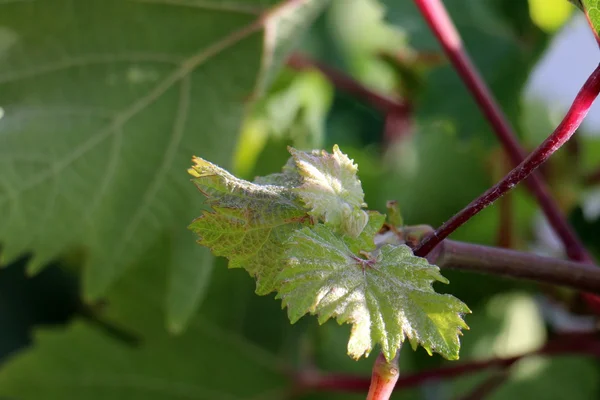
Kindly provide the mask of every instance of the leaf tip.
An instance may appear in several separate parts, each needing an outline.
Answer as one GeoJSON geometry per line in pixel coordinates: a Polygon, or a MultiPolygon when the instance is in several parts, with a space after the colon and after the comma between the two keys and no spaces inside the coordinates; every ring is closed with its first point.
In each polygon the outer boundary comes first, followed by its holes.
{"type": "Polygon", "coordinates": [[[200,174],[193,168],[188,168],[187,170],[188,174],[196,178],[199,178],[200,176],[200,174]]]}

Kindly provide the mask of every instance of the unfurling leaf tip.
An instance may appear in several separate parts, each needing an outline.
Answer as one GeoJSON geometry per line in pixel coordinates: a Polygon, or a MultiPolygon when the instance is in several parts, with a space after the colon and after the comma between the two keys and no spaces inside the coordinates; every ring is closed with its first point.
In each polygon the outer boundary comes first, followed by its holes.
{"type": "Polygon", "coordinates": [[[199,178],[200,176],[200,174],[192,168],[188,168],[187,173],[188,171],[188,174],[196,178],[199,178]]]}

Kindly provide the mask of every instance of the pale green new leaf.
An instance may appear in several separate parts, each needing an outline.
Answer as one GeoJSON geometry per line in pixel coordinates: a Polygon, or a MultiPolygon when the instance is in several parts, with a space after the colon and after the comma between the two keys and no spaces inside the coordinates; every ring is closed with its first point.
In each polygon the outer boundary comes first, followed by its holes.
{"type": "Polygon", "coordinates": [[[339,231],[355,237],[360,234],[368,221],[368,214],[361,208],[367,206],[364,202],[364,195],[360,181],[357,176],[358,167],[348,156],[342,153],[336,144],[332,154],[323,151],[303,152],[289,147],[289,150],[303,179],[303,185],[296,189],[306,206],[310,209],[309,214],[323,220],[325,224],[339,231]]]}
{"type": "Polygon", "coordinates": [[[195,165],[189,170],[195,184],[206,197],[206,203],[212,207],[212,212],[206,211],[189,226],[200,238],[198,243],[211,249],[215,255],[229,258],[229,268],[245,268],[257,281],[257,293],[263,295],[275,290],[275,278],[283,265],[281,258],[284,251],[283,244],[295,230],[300,228],[309,218],[298,197],[291,189],[281,186],[256,184],[239,179],[217,166],[200,158],[194,158],[195,165]]]}
{"type": "Polygon", "coordinates": [[[467,327],[461,315],[470,312],[467,306],[453,296],[434,293],[432,286],[433,281],[448,283],[437,267],[428,263],[425,259],[414,256],[407,246],[385,245],[368,260],[353,253],[343,239],[326,226],[319,224],[311,229],[305,228],[296,232],[289,242],[286,254],[289,259],[289,266],[277,277],[281,286],[278,296],[287,310],[292,324],[307,313],[317,315],[320,324],[335,316],[338,323],[349,323],[353,325],[348,345],[348,354],[356,359],[369,353],[376,344],[380,345],[387,360],[391,360],[407,337],[412,344],[420,343],[429,353],[434,351],[449,359],[457,359],[460,345],[459,338],[462,329],[467,327]]]}
{"type": "Polygon", "coordinates": [[[368,221],[363,230],[358,237],[345,236],[344,240],[346,244],[353,253],[357,254],[361,251],[369,252],[370,251],[375,250],[376,246],[374,240],[375,237],[382,227],[386,219],[386,215],[380,213],[375,211],[368,211],[368,221]]]}

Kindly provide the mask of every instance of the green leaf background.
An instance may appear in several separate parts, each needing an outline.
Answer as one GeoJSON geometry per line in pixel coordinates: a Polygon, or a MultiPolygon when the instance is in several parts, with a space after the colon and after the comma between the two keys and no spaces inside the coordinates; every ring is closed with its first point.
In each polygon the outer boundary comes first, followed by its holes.
{"type": "MultiPolygon", "coordinates": [[[[64,399],[66,395],[72,398],[101,399],[248,399],[252,398],[277,399],[282,397],[290,385],[281,370],[281,361],[278,356],[257,346],[231,328],[223,327],[202,312],[192,319],[185,334],[174,337],[165,330],[162,319],[164,311],[164,269],[144,263],[121,279],[107,297],[112,307],[101,317],[138,339],[136,344],[128,343],[105,334],[88,321],[78,321],[65,328],[36,334],[36,351],[18,358],[0,374],[0,396],[27,398],[64,399]],[[233,378],[237,384],[230,384],[233,378]]],[[[161,257],[160,246],[144,258],[161,257]]],[[[231,289],[233,281],[228,280],[227,285],[217,287],[222,291],[231,289]]]]}
{"type": "Polygon", "coordinates": [[[200,212],[200,199],[184,173],[193,154],[210,156],[213,161],[228,165],[247,102],[265,88],[296,37],[327,3],[314,0],[279,4],[275,1],[249,1],[233,6],[219,2],[105,1],[79,1],[55,0],[36,3],[18,2],[4,4],[0,24],[13,41],[5,48],[0,65],[1,102],[4,112],[0,149],[0,205],[2,254],[7,263],[26,250],[34,253],[28,270],[33,273],[62,252],[81,247],[85,253],[84,291],[87,298],[95,301],[126,268],[138,259],[158,236],[166,232],[170,237],[172,284],[169,296],[171,328],[179,331],[201,296],[200,287],[212,264],[211,257],[185,233],[185,226],[200,212]]]}
{"type": "MultiPolygon", "coordinates": [[[[40,0],[36,1],[0,1],[0,252],[5,267],[0,274],[0,396],[22,399],[140,398],[151,399],[288,399],[293,385],[284,371],[311,362],[325,371],[358,373],[369,377],[373,357],[355,363],[346,354],[349,327],[305,317],[291,327],[279,302],[268,296],[256,297],[254,281],[242,270],[228,270],[225,263],[197,244],[186,226],[207,208],[185,172],[194,154],[241,174],[248,180],[278,171],[288,158],[287,145],[330,148],[336,143],[356,161],[369,207],[384,212],[386,200],[398,199],[406,224],[440,224],[497,180],[494,164],[499,145],[449,64],[414,68],[405,76],[379,55],[380,51],[440,51],[411,1],[363,0],[306,1],[244,0],[40,0]],[[297,48],[390,95],[409,86],[415,111],[414,132],[391,144],[382,134],[385,121],[378,111],[343,92],[336,91],[315,72],[279,71],[286,54],[297,48]],[[77,297],[77,282],[81,282],[83,297],[77,297]],[[115,331],[137,339],[131,343],[115,331]],[[29,257],[26,277],[23,255],[29,257]],[[60,326],[38,326],[52,321],[60,326]]],[[[499,0],[445,0],[470,52],[528,147],[534,146],[554,122],[544,110],[521,102],[523,84],[550,41],[575,8],[552,2],[499,0]]],[[[535,304],[536,286],[448,271],[449,285],[439,288],[463,300],[474,312],[465,318],[471,328],[462,339],[461,361],[535,348],[547,337],[547,325],[535,304]]],[[[522,397],[590,399],[599,397],[598,365],[588,358],[560,357],[519,365],[492,398],[500,400],[522,397]]],[[[600,164],[597,139],[582,136],[581,155],[570,179],[569,196],[560,204],[573,215],[591,250],[597,252],[598,224],[580,217],[582,175],[600,164]]],[[[486,377],[484,373],[446,382],[435,382],[393,394],[401,399],[452,398],[463,396],[486,377]]],[[[535,239],[533,221],[538,210],[528,193],[520,189],[513,197],[515,248],[527,249],[535,239]]],[[[492,206],[455,234],[453,238],[492,245],[497,243],[499,208],[492,206]]],[[[401,353],[400,366],[403,374],[451,363],[407,348],[401,353]]],[[[301,399],[360,399],[364,394],[303,393],[301,399]]],[[[563,176],[550,171],[549,181],[557,188],[563,176]]],[[[555,172],[568,159],[566,155],[549,166],[555,172]]]]}

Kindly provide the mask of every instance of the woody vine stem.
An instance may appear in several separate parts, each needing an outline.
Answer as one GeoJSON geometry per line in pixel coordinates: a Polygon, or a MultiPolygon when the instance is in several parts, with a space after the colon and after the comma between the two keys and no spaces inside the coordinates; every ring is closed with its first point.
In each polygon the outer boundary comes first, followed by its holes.
{"type": "MultiPolygon", "coordinates": [[[[495,185],[470,203],[441,226],[426,236],[414,249],[414,255],[428,258],[443,268],[457,268],[570,286],[582,291],[582,297],[593,312],[600,313],[600,269],[593,265],[594,261],[583,245],[551,196],[547,187],[535,170],[572,137],[600,92],[600,65],[594,70],[577,95],[563,120],[552,134],[528,156],[518,142],[516,134],[462,45],[462,40],[441,0],[413,0],[440,43],[446,55],[474,98],[493,129],[515,168],[495,185]],[[565,246],[566,255],[573,261],[558,260],[507,250],[473,245],[445,240],[452,232],[527,178],[526,184],[545,214],[550,224],[565,246]]],[[[365,378],[339,375],[313,376],[308,388],[325,390],[362,391],[369,387],[368,400],[384,400],[389,398],[395,386],[399,388],[418,384],[428,379],[443,379],[491,367],[501,367],[502,372],[526,355],[517,357],[462,364],[458,366],[423,372],[412,376],[398,378],[397,358],[388,365],[380,355],[375,364],[369,385],[365,378]]],[[[410,113],[410,106],[403,101],[375,93],[337,71],[295,54],[289,61],[289,65],[296,68],[318,68],[339,88],[362,98],[387,115],[395,113],[410,113]]],[[[549,355],[567,353],[585,354],[600,357],[600,342],[594,337],[569,337],[555,338],[534,354],[549,355]]],[[[492,380],[475,389],[474,396],[491,391],[505,380],[507,375],[503,372],[492,380]]]]}

